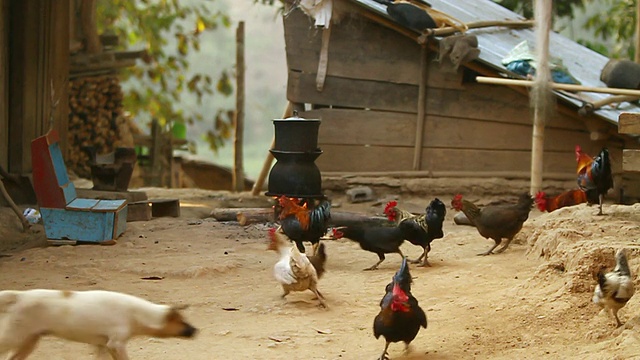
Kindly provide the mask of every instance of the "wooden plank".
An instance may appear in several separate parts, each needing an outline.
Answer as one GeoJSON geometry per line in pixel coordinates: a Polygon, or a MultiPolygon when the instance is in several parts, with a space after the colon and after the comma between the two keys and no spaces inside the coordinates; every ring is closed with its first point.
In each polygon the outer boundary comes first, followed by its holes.
{"type": "Polygon", "coordinates": [[[365,171],[402,171],[411,169],[413,162],[413,147],[407,147],[360,146],[338,145],[326,145],[322,147],[323,153],[316,161],[316,164],[322,172],[327,171],[343,171],[347,170],[356,172],[365,171]]]}
{"type": "Polygon", "coordinates": [[[621,134],[640,134],[640,113],[622,113],[619,115],[618,126],[618,132],[621,134]]]}
{"type": "MultiPolygon", "coordinates": [[[[314,75],[290,71],[287,95],[289,100],[295,102],[328,105],[339,107],[417,113],[418,87],[412,85],[373,81],[349,79],[327,76],[323,92],[316,91],[314,75]]],[[[466,118],[504,123],[531,124],[530,110],[528,98],[508,88],[496,86],[479,88],[477,84],[465,84],[465,90],[431,88],[427,89],[427,116],[436,115],[446,117],[466,118]]],[[[547,125],[547,129],[565,129],[587,131],[584,121],[555,112],[547,125]]]]}
{"type": "Polygon", "coordinates": [[[9,122],[8,111],[9,107],[8,98],[9,44],[9,0],[0,0],[0,166],[5,169],[8,169],[9,145],[8,135],[9,131],[9,122]]]}
{"type": "MultiPolygon", "coordinates": [[[[347,78],[410,84],[418,85],[420,70],[420,46],[414,41],[383,26],[363,17],[353,17],[333,26],[329,50],[327,75],[347,78]]],[[[309,17],[296,8],[284,20],[285,41],[288,67],[292,70],[312,74],[317,71],[321,45],[321,32],[309,25],[309,17]]],[[[461,88],[462,71],[456,72],[441,71],[440,64],[433,61],[437,55],[431,52],[428,63],[430,75],[428,85],[438,87],[461,88]]]]}
{"type": "Polygon", "coordinates": [[[623,162],[622,167],[624,171],[631,172],[640,172],[640,150],[636,150],[624,149],[623,152],[623,162]]]}
{"type": "Polygon", "coordinates": [[[325,108],[299,113],[303,118],[317,118],[322,120],[319,129],[319,144],[366,145],[413,146],[415,135],[415,114],[375,111],[325,108]]]}
{"type": "MultiPolygon", "coordinates": [[[[322,121],[319,130],[319,145],[322,149],[326,145],[366,145],[410,147],[414,145],[416,126],[413,114],[363,110],[323,108],[304,112],[300,115],[306,118],[318,118],[322,121]]],[[[508,150],[531,150],[531,123],[513,123],[467,119],[430,115],[424,131],[424,147],[490,148],[508,150]]],[[[562,151],[572,153],[576,144],[586,145],[591,143],[588,132],[555,128],[548,126],[545,148],[550,151],[562,151]],[[573,139],[569,143],[566,139],[573,139]]],[[[597,148],[589,148],[589,151],[597,151],[597,148]]]]}
{"type": "MultiPolygon", "coordinates": [[[[440,172],[463,172],[494,173],[507,171],[522,172],[530,172],[530,150],[461,149],[443,148],[423,148],[422,170],[440,172]]],[[[317,159],[316,163],[322,172],[342,171],[359,172],[408,171],[412,169],[413,148],[407,147],[362,146],[348,145],[326,145],[322,147],[323,155],[317,159]]],[[[575,156],[570,152],[545,152],[543,174],[551,173],[558,174],[575,174],[575,156]]]]}
{"type": "Polygon", "coordinates": [[[317,92],[315,84],[315,75],[291,71],[290,70],[288,80],[287,97],[290,102],[307,103],[357,108],[365,108],[415,113],[417,108],[418,87],[413,85],[399,84],[384,82],[360,80],[354,80],[330,76],[326,77],[324,88],[322,92],[317,92]]]}

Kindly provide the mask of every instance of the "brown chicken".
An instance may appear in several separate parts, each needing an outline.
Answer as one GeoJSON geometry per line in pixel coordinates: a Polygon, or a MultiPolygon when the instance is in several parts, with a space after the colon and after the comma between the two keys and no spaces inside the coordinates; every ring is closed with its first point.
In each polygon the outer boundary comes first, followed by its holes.
{"type": "Polygon", "coordinates": [[[551,212],[560,208],[571,206],[587,202],[587,196],[585,192],[579,189],[575,189],[573,190],[569,190],[552,197],[541,191],[536,194],[535,202],[538,209],[543,212],[551,212]]]}
{"type": "Polygon", "coordinates": [[[534,200],[527,192],[520,196],[517,204],[501,205],[488,205],[482,208],[478,208],[475,204],[463,199],[462,195],[458,194],[452,199],[451,204],[455,210],[462,211],[465,215],[473,224],[481,235],[486,238],[490,238],[495,241],[495,245],[485,252],[477,255],[487,255],[492,254],[494,249],[501,244],[503,238],[507,240],[504,244],[496,253],[500,253],[506,250],[515,236],[522,228],[523,224],[528,218],[534,200]]]}

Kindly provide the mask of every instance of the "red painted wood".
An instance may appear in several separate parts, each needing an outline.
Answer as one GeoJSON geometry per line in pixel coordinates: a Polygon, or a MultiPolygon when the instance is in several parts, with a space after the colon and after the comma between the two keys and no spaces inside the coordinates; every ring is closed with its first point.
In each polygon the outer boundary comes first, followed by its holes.
{"type": "Polygon", "coordinates": [[[58,184],[49,149],[49,145],[58,141],[59,139],[57,132],[52,130],[46,134],[33,140],[31,145],[33,180],[34,190],[40,207],[65,209],[66,203],[63,191],[58,184]]]}

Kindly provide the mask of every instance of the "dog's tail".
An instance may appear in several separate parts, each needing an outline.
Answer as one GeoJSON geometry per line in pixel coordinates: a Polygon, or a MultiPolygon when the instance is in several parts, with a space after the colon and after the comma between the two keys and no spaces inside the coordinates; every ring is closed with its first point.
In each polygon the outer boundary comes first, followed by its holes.
{"type": "Polygon", "coordinates": [[[19,291],[10,290],[6,290],[4,291],[0,291],[0,313],[3,313],[7,311],[9,307],[10,307],[15,304],[18,300],[19,295],[19,291]]]}

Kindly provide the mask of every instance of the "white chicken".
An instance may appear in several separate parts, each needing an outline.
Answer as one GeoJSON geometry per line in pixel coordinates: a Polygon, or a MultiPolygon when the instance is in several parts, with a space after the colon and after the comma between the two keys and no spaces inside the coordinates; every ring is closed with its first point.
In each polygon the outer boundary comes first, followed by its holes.
{"type": "Polygon", "coordinates": [[[284,291],[283,298],[292,291],[300,291],[311,290],[316,296],[323,307],[327,307],[324,297],[317,288],[318,280],[318,276],[316,270],[306,255],[298,250],[297,246],[291,245],[291,241],[280,228],[274,228],[269,230],[270,238],[271,239],[268,250],[274,250],[280,254],[280,260],[274,265],[274,275],[277,281],[281,284],[284,291]]]}
{"type": "Polygon", "coordinates": [[[616,253],[616,267],[610,272],[599,271],[598,276],[598,283],[594,291],[593,302],[603,308],[611,311],[617,323],[618,327],[622,325],[617,313],[628,301],[633,295],[635,290],[624,249],[619,249],[616,253]]]}

